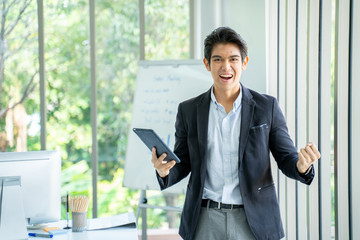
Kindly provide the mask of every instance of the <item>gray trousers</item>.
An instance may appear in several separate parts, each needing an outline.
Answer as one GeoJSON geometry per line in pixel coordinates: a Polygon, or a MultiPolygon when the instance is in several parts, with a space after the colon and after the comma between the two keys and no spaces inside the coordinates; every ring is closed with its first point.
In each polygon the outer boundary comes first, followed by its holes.
{"type": "Polygon", "coordinates": [[[255,238],[251,231],[246,218],[244,208],[238,208],[230,210],[222,209],[213,209],[206,207],[201,207],[200,217],[197,228],[195,234],[195,240],[250,240],[255,238]]]}

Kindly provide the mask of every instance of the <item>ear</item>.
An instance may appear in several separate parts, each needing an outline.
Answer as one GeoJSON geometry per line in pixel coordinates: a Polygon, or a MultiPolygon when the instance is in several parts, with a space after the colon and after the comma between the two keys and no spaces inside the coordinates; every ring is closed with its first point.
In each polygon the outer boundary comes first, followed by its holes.
{"type": "Polygon", "coordinates": [[[243,61],[242,68],[242,70],[245,70],[247,66],[249,59],[249,58],[247,55],[243,61]]]}
{"type": "Polygon", "coordinates": [[[203,58],[203,61],[205,66],[208,71],[211,71],[210,64],[206,58],[203,58]]]}

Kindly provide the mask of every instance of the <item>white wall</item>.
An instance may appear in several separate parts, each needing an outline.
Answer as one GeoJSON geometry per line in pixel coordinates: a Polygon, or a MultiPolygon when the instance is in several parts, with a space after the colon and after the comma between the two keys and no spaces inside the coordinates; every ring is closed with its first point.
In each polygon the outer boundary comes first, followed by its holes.
{"type": "MultiPolygon", "coordinates": [[[[201,0],[200,8],[201,16],[201,29],[199,33],[201,36],[201,45],[208,34],[216,28],[220,26],[227,26],[232,28],[238,32],[244,39],[247,42],[248,48],[249,63],[247,69],[243,74],[241,81],[246,87],[253,89],[262,93],[266,93],[266,56],[265,5],[265,0],[250,1],[246,0],[201,0]]],[[[203,57],[203,45],[201,48],[201,57],[203,57]]]]}

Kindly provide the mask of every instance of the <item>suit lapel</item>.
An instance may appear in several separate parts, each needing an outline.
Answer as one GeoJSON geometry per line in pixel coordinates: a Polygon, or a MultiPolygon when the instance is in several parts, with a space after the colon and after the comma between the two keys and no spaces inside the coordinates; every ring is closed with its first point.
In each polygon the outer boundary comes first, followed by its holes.
{"type": "Polygon", "coordinates": [[[241,120],[240,138],[239,141],[239,159],[241,164],[242,162],[243,156],[248,137],[249,133],[250,124],[252,120],[254,111],[255,103],[253,99],[252,100],[252,95],[249,90],[241,85],[242,89],[243,98],[242,99],[241,120]]]}
{"type": "MultiPolygon", "coordinates": [[[[205,162],[205,158],[207,146],[208,125],[210,100],[211,88],[209,91],[205,93],[203,98],[201,99],[197,105],[197,128],[198,134],[199,156],[203,157],[203,159],[201,159],[201,165],[206,167],[205,162]]],[[[201,171],[202,179],[205,179],[205,167],[201,167],[201,171]]]]}

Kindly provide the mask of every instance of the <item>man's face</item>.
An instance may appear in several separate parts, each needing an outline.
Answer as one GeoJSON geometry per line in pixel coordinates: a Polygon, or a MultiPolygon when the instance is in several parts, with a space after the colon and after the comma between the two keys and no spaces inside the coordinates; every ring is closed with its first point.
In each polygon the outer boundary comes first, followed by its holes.
{"type": "Polygon", "coordinates": [[[231,43],[224,44],[216,44],[213,48],[210,60],[210,64],[204,57],[204,63],[208,71],[210,71],[214,82],[214,88],[215,92],[226,92],[233,93],[238,91],[240,78],[242,73],[246,68],[248,61],[248,56],[242,61],[239,47],[235,44],[231,43]]]}

